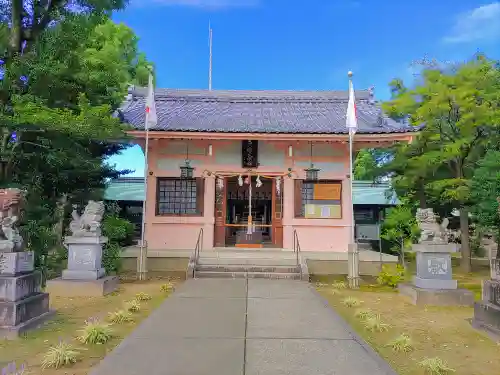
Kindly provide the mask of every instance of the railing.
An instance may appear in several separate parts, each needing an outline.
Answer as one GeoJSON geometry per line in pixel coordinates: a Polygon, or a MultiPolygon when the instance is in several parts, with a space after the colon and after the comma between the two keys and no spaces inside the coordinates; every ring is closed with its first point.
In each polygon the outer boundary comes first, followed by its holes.
{"type": "Polygon", "coordinates": [[[200,228],[194,252],[194,256],[193,275],[193,279],[195,276],[195,272],[196,266],[198,262],[199,256],[199,254],[202,248],[203,244],[203,237],[204,233],[203,228],[200,228]]]}
{"type": "Polygon", "coordinates": [[[302,278],[302,268],[300,262],[300,254],[299,254],[301,250],[298,235],[296,230],[294,228],[293,237],[293,250],[296,255],[296,260],[297,266],[300,270],[301,280],[302,278]]]}

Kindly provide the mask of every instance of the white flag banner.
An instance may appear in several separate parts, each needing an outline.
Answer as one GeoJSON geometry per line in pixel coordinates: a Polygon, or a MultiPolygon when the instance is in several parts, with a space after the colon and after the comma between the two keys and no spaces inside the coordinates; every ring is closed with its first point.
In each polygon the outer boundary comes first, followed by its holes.
{"type": "Polygon", "coordinates": [[[346,116],[346,125],[350,133],[354,134],[357,130],[357,124],[356,109],[354,89],[353,87],[352,80],[349,80],[349,98],[346,116]]]}
{"type": "Polygon", "coordinates": [[[149,130],[151,127],[155,127],[157,124],[157,116],[155,102],[153,82],[153,76],[151,73],[149,76],[148,91],[146,100],[146,104],[145,111],[146,111],[145,130],[149,130]]]}

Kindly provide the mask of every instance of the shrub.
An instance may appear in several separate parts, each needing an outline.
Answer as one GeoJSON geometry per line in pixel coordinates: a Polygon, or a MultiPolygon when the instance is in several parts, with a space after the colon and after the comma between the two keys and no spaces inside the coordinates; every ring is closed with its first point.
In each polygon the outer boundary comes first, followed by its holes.
{"type": "Polygon", "coordinates": [[[141,307],[140,303],[136,300],[132,300],[127,302],[126,303],[126,310],[130,312],[139,312],[141,308],[141,307]]]}
{"type": "Polygon", "coordinates": [[[337,281],[333,283],[332,284],[332,288],[337,289],[346,289],[347,287],[346,283],[343,281],[337,281]]]}
{"type": "Polygon", "coordinates": [[[110,322],[119,324],[132,321],[132,316],[130,312],[123,310],[119,310],[108,314],[108,318],[110,322]]]}
{"type": "Polygon", "coordinates": [[[455,372],[455,369],[449,368],[447,364],[441,359],[437,357],[432,358],[426,358],[418,363],[424,370],[426,374],[431,375],[444,375],[455,372]]]}
{"type": "Polygon", "coordinates": [[[112,336],[112,331],[109,325],[101,322],[97,319],[93,318],[86,321],[84,326],[81,330],[81,335],[77,337],[79,341],[85,344],[103,344],[110,340],[112,336]]]}
{"type": "Polygon", "coordinates": [[[364,320],[374,315],[374,313],[369,309],[358,309],[357,311],[356,309],[355,316],[356,318],[364,320]]]}
{"type": "Polygon", "coordinates": [[[413,347],[411,339],[408,335],[404,334],[402,334],[391,341],[386,345],[389,346],[396,352],[402,352],[406,353],[412,351],[413,347]]]}
{"type": "Polygon", "coordinates": [[[373,315],[366,318],[363,323],[365,329],[371,332],[383,332],[388,330],[389,329],[389,325],[385,323],[383,323],[380,315],[373,315]]]}
{"type": "Polygon", "coordinates": [[[169,292],[173,290],[174,289],[174,285],[170,282],[163,284],[160,289],[163,292],[169,292]]]}
{"type": "Polygon", "coordinates": [[[362,303],[359,300],[351,296],[349,296],[342,300],[343,305],[347,307],[356,307],[360,305],[362,303]]]}
{"type": "Polygon", "coordinates": [[[118,216],[117,214],[113,212],[107,215],[106,215],[102,223],[103,229],[103,233],[108,239],[110,243],[117,243],[120,247],[124,246],[128,246],[133,243],[134,229],[135,229],[134,224],[127,220],[118,216]]]}
{"type": "Polygon", "coordinates": [[[42,363],[42,368],[53,368],[57,369],[63,367],[71,365],[77,362],[79,354],[79,352],[74,349],[72,345],[61,340],[58,345],[50,347],[48,351],[44,356],[42,363]]]}
{"type": "Polygon", "coordinates": [[[136,300],[139,301],[148,301],[152,299],[152,298],[149,294],[142,292],[136,294],[136,300]]]}
{"type": "Polygon", "coordinates": [[[377,281],[380,285],[387,286],[394,288],[403,280],[405,275],[405,271],[404,267],[399,264],[395,266],[387,265],[383,265],[382,270],[378,276],[377,281]]]}

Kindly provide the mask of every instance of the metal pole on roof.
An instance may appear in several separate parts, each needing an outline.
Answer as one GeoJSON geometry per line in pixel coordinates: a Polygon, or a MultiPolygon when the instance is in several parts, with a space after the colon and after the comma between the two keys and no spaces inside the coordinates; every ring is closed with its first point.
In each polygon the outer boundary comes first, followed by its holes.
{"type": "Polygon", "coordinates": [[[212,90],[212,30],[210,22],[209,23],[209,81],[208,86],[209,84],[209,90],[212,90]]]}

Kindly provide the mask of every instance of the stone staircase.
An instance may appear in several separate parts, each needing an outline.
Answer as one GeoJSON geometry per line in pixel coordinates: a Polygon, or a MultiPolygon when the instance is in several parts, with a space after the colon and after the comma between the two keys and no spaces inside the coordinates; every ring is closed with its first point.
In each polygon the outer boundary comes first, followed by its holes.
{"type": "Polygon", "coordinates": [[[297,280],[304,279],[304,266],[297,263],[297,254],[290,251],[284,251],[279,249],[271,250],[239,249],[235,250],[229,249],[216,249],[208,251],[202,251],[194,266],[194,278],[254,278],[277,279],[290,279],[297,280]]]}

